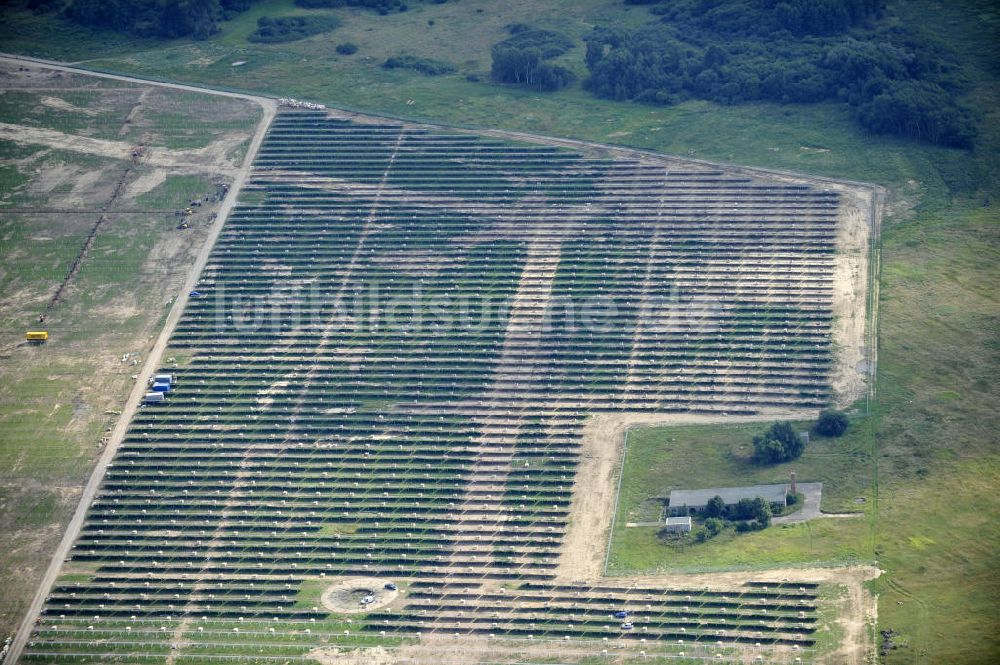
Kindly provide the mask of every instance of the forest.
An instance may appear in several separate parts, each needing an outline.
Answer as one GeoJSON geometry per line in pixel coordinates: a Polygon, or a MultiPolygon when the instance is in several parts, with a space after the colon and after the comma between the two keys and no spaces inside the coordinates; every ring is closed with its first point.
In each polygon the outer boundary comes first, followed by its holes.
{"type": "MultiPolygon", "coordinates": [[[[83,25],[141,36],[166,38],[189,37],[205,39],[219,32],[219,22],[247,9],[258,0],[28,0],[27,6],[38,12],[59,12],[68,19],[83,25]]],[[[409,5],[403,0],[295,0],[295,4],[304,8],[324,8],[355,7],[369,9],[384,14],[394,11],[406,11],[409,5]]],[[[309,29],[286,22],[286,26],[265,25],[261,36],[253,41],[288,41],[287,37],[300,38],[308,35],[309,29]]],[[[434,4],[442,4],[448,0],[424,0],[434,4]]],[[[316,27],[320,24],[310,20],[310,26],[316,27]]],[[[422,0],[409,0],[412,4],[422,0]]]]}
{"type": "Polygon", "coordinates": [[[587,39],[586,63],[590,74],[583,85],[598,97],[671,105],[694,97],[729,105],[757,101],[792,103],[839,101],[850,106],[859,123],[871,133],[899,135],[949,146],[971,147],[976,132],[973,116],[955,101],[963,86],[960,71],[943,48],[918,35],[899,28],[885,27],[878,21],[884,9],[882,0],[673,0],[666,2],[626,0],[626,4],[647,4],[656,20],[633,31],[596,27],[587,39]]]}

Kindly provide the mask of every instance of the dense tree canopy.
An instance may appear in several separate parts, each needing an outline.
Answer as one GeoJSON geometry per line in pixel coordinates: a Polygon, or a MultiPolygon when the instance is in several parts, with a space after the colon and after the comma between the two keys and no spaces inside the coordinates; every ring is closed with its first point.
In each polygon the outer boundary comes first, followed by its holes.
{"type": "Polygon", "coordinates": [[[189,36],[205,38],[218,31],[218,22],[233,14],[247,10],[255,0],[55,0],[36,4],[38,8],[46,10],[62,10],[67,18],[84,25],[96,28],[113,30],[136,35],[170,38],[189,36]]]}
{"type": "Polygon", "coordinates": [[[825,410],[820,415],[815,426],[815,431],[823,436],[834,437],[839,437],[846,433],[849,426],[849,418],[842,412],[834,410],[825,410]]]}
{"type": "MultiPolygon", "coordinates": [[[[190,36],[203,39],[217,32],[219,22],[247,9],[258,0],[29,0],[29,6],[44,11],[61,10],[67,18],[84,25],[136,35],[169,38],[190,36]]],[[[407,0],[295,0],[296,5],[306,8],[358,7],[371,9],[384,14],[393,11],[405,11],[408,7],[407,0]]],[[[287,29],[269,26],[251,41],[289,41],[288,37],[300,38],[307,35],[288,23],[287,29]]],[[[440,5],[447,0],[423,0],[440,5]]],[[[275,20],[289,20],[295,17],[283,17],[275,20]]],[[[311,25],[315,25],[311,18],[307,18],[311,25]]],[[[422,0],[408,0],[412,3],[422,0]]]]}
{"type": "Polygon", "coordinates": [[[333,30],[339,25],[339,21],[335,17],[327,15],[319,15],[315,16],[286,16],[274,18],[264,16],[258,19],[257,29],[247,37],[250,42],[273,43],[281,43],[293,41],[333,30]]]}
{"type": "Polygon", "coordinates": [[[586,61],[591,74],[584,85],[595,94],[604,98],[671,104],[693,97],[729,104],[757,101],[800,103],[840,100],[850,104],[859,122],[872,133],[895,134],[952,146],[969,147],[975,135],[973,119],[953,101],[958,78],[941,51],[895,29],[878,28],[875,21],[882,9],[880,0],[675,0],[657,3],[632,1],[632,4],[654,4],[651,11],[661,19],[635,30],[596,28],[588,38],[586,61]]]}
{"type": "Polygon", "coordinates": [[[573,48],[574,42],[562,34],[545,30],[534,30],[523,24],[516,24],[508,26],[512,36],[494,45],[492,49],[491,77],[498,82],[521,85],[533,89],[547,91],[559,89],[572,83],[576,78],[573,72],[564,67],[546,61],[562,54],[573,48]]]}
{"type": "Polygon", "coordinates": [[[803,452],[805,445],[804,441],[789,423],[775,422],[765,433],[753,437],[754,455],[758,462],[769,464],[784,462],[798,458],[803,452]]]}

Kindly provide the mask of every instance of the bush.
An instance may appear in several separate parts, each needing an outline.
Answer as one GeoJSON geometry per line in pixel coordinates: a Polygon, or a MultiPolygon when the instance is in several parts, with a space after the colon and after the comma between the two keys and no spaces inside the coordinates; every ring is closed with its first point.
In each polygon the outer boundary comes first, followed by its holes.
{"type": "Polygon", "coordinates": [[[849,418],[842,412],[834,410],[825,410],[820,415],[814,428],[817,433],[829,437],[839,437],[846,433],[849,426],[849,418]]]}
{"type": "Polygon", "coordinates": [[[709,537],[713,537],[717,535],[721,532],[725,525],[722,520],[715,518],[710,518],[705,521],[703,526],[709,537]]]}
{"type": "Polygon", "coordinates": [[[251,42],[260,43],[283,43],[298,40],[335,29],[339,24],[339,20],[332,16],[326,15],[319,16],[288,16],[273,18],[265,16],[258,19],[257,28],[247,39],[251,42]]]}
{"type": "Polygon", "coordinates": [[[337,45],[335,49],[338,54],[345,55],[351,55],[357,52],[358,48],[357,45],[351,42],[347,42],[337,45]]]}
{"type": "Polygon", "coordinates": [[[530,29],[523,24],[513,24],[510,28],[512,36],[494,45],[496,47],[510,48],[522,50],[527,49],[539,49],[542,59],[550,59],[566,53],[575,46],[575,42],[565,35],[552,31],[530,29]]]}
{"type": "Polygon", "coordinates": [[[388,58],[383,64],[383,67],[387,69],[411,69],[429,76],[433,76],[454,73],[457,69],[449,63],[427,58],[410,55],[402,55],[388,58]]]}
{"type": "Polygon", "coordinates": [[[742,499],[729,509],[729,518],[737,523],[736,527],[738,532],[744,532],[752,530],[761,530],[768,527],[771,523],[772,513],[771,506],[763,499],[758,497],[753,499],[742,499]]]}
{"type": "Polygon", "coordinates": [[[779,423],[775,422],[763,435],[758,435],[753,438],[754,458],[761,463],[771,464],[789,461],[798,458],[802,453],[805,445],[803,440],[789,423],[779,423]]]}
{"type": "Polygon", "coordinates": [[[712,518],[722,517],[726,511],[726,506],[721,496],[715,496],[707,502],[704,512],[707,517],[712,518]]]}

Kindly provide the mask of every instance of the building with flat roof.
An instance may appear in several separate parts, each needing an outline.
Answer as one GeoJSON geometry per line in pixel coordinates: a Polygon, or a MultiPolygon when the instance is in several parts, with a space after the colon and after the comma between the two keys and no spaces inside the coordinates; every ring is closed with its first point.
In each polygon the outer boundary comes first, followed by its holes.
{"type": "Polygon", "coordinates": [[[697,511],[704,510],[709,500],[719,495],[727,506],[735,505],[742,499],[762,498],[770,504],[787,505],[787,484],[774,484],[772,485],[758,485],[743,487],[713,488],[693,490],[672,490],[669,499],[669,512],[674,514],[688,510],[697,511]]]}
{"type": "Polygon", "coordinates": [[[667,517],[665,521],[665,531],[670,532],[679,532],[684,533],[692,531],[692,522],[690,516],[684,516],[682,517],[667,517]]]}

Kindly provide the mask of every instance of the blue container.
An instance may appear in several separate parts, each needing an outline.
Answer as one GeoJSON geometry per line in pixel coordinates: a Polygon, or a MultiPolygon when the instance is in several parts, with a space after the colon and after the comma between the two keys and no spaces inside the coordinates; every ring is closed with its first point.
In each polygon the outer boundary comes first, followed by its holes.
{"type": "Polygon", "coordinates": [[[157,392],[161,392],[165,393],[170,391],[170,384],[165,382],[157,382],[152,385],[152,391],[157,392]]]}

